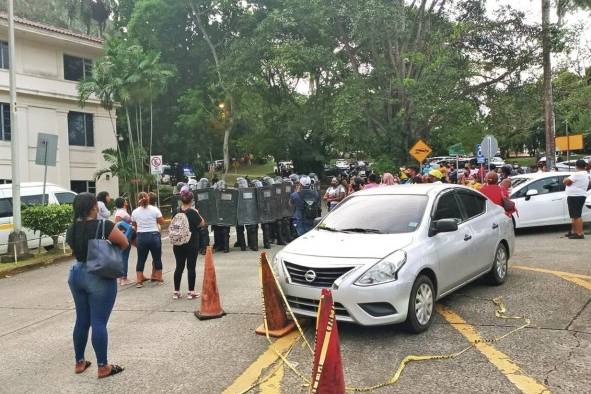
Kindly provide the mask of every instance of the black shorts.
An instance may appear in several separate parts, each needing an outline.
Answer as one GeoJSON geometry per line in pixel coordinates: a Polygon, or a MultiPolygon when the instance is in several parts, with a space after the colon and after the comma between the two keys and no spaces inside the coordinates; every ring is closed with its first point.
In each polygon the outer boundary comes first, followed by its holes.
{"type": "Polygon", "coordinates": [[[567,202],[569,213],[571,219],[581,218],[584,205],[586,200],[586,196],[567,196],[567,202]]]}

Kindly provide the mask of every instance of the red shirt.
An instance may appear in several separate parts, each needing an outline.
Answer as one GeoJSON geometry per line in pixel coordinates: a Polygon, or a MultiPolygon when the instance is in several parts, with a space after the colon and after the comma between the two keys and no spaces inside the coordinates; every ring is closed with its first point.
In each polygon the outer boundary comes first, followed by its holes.
{"type": "Polygon", "coordinates": [[[494,203],[502,207],[503,207],[503,201],[502,203],[504,197],[508,197],[506,190],[502,188],[498,185],[485,184],[478,190],[487,197],[494,203]]]}

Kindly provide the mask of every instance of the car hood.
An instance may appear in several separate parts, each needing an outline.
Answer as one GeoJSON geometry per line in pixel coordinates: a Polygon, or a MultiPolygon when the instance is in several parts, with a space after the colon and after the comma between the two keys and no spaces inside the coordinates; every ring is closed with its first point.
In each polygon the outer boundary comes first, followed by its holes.
{"type": "Polygon", "coordinates": [[[413,233],[399,234],[367,234],[335,232],[314,229],[293,241],[283,249],[284,252],[294,254],[323,257],[350,258],[376,258],[380,259],[399,249],[403,248],[408,245],[413,241],[413,233]]]}

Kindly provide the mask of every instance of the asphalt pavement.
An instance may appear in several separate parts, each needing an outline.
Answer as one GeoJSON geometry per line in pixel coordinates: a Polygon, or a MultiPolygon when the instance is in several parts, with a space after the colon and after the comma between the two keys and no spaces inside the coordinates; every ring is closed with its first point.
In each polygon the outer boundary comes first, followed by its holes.
{"type": "MultiPolygon", "coordinates": [[[[132,285],[120,289],[109,325],[109,360],[127,368],[121,375],[97,381],[95,365],[82,375],[73,374],[74,359],[71,335],[74,319],[73,302],[66,282],[70,263],[64,262],[0,280],[0,393],[71,393],[88,392],[138,393],[183,392],[202,393],[235,392],[257,380],[266,380],[251,392],[304,393],[306,389],[301,378],[288,367],[278,362],[265,337],[255,335],[253,331],[262,321],[260,288],[258,272],[259,253],[241,252],[235,247],[230,254],[216,253],[214,257],[219,289],[226,317],[200,322],[193,314],[200,300],[172,300],[173,254],[169,244],[164,244],[164,285],[152,284],[138,290],[132,285]]],[[[507,283],[497,288],[478,281],[439,302],[439,313],[429,331],[419,335],[408,334],[400,326],[366,327],[339,323],[345,379],[348,386],[363,387],[388,381],[406,356],[453,354],[467,347],[474,336],[487,340],[500,337],[523,325],[524,319],[502,319],[495,316],[496,307],[491,300],[501,295],[507,310],[506,315],[527,318],[532,324],[497,341],[486,341],[454,358],[411,363],[405,368],[395,385],[380,389],[375,392],[486,392],[503,393],[526,392],[591,393],[591,236],[584,240],[563,239],[564,228],[529,230],[518,234],[507,283]]],[[[293,347],[288,357],[291,367],[309,376],[312,358],[296,334],[281,342],[293,347]]],[[[89,342],[85,356],[95,364],[94,352],[89,342]]],[[[198,288],[201,283],[203,256],[198,261],[198,288]]],[[[304,329],[309,342],[313,343],[312,325],[304,329]]],[[[132,250],[130,269],[133,273],[135,254],[132,250]]],[[[186,294],[186,280],[184,276],[181,290],[186,294]]],[[[279,248],[274,246],[270,256],[279,248]]]]}

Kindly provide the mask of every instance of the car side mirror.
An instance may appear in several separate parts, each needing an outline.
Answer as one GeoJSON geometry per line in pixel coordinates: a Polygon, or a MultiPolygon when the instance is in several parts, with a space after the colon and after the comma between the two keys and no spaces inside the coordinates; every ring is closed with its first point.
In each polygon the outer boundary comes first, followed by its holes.
{"type": "Polygon", "coordinates": [[[322,221],[322,217],[318,217],[316,218],[315,218],[313,222],[314,226],[316,226],[322,221]]]}
{"type": "Polygon", "coordinates": [[[531,189],[527,191],[525,196],[525,200],[527,201],[532,198],[531,197],[539,194],[538,190],[535,189],[531,189]]]}
{"type": "Polygon", "coordinates": [[[458,230],[458,224],[456,219],[442,219],[432,222],[431,227],[429,232],[431,237],[439,233],[448,232],[453,232],[458,230]]]}

